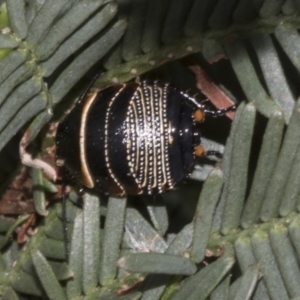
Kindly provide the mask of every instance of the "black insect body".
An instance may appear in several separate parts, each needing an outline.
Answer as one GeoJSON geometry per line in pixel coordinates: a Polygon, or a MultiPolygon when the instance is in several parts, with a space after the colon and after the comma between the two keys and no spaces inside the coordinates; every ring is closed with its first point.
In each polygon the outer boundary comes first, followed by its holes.
{"type": "MultiPolygon", "coordinates": [[[[173,189],[177,183],[187,175],[195,163],[195,155],[201,155],[205,152],[201,146],[196,146],[197,140],[196,122],[203,121],[205,109],[191,97],[187,94],[166,84],[156,83],[152,84],[131,82],[124,84],[114,85],[99,91],[95,91],[88,94],[82,99],[58,126],[56,141],[57,147],[57,165],[64,165],[85,187],[96,188],[113,196],[144,194],[157,194],[173,189]]],[[[220,115],[234,108],[230,108],[218,111],[220,115]]]]}

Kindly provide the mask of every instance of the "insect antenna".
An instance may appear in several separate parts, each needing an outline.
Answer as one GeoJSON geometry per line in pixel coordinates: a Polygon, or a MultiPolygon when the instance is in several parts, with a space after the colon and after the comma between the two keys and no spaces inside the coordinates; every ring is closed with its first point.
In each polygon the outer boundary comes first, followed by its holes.
{"type": "Polygon", "coordinates": [[[236,105],[233,105],[223,109],[211,109],[207,108],[205,104],[202,103],[206,101],[202,101],[200,104],[196,99],[196,98],[189,95],[188,93],[181,91],[181,95],[187,99],[206,114],[209,114],[213,116],[222,116],[227,113],[229,112],[236,111],[237,107],[236,105]]]}
{"type": "Polygon", "coordinates": [[[209,114],[213,116],[222,116],[228,112],[236,111],[237,107],[238,106],[234,105],[223,109],[219,109],[215,110],[211,109],[205,109],[204,107],[204,112],[207,114],[209,114]]]}

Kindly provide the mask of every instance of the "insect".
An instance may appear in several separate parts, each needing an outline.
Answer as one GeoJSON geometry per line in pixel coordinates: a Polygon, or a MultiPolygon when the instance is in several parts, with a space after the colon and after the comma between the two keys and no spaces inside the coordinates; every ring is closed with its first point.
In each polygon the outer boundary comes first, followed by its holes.
{"type": "Polygon", "coordinates": [[[188,94],[167,84],[153,83],[144,81],[113,85],[101,90],[92,91],[83,96],[74,108],[58,126],[56,138],[57,158],[57,165],[66,167],[70,172],[80,183],[89,188],[95,188],[108,194],[114,196],[145,194],[159,194],[173,189],[179,181],[186,177],[193,167],[197,156],[202,156],[205,152],[201,145],[200,132],[196,127],[197,123],[202,122],[206,114],[222,115],[229,111],[235,110],[235,106],[215,111],[207,109],[188,94]]]}

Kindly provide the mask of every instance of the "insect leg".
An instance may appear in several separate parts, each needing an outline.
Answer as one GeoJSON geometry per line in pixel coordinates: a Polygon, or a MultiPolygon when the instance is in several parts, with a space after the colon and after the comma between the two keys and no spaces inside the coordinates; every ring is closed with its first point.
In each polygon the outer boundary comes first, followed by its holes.
{"type": "Polygon", "coordinates": [[[215,156],[219,159],[222,159],[223,157],[223,153],[222,153],[218,151],[212,150],[208,150],[204,152],[204,156],[215,156]]]}

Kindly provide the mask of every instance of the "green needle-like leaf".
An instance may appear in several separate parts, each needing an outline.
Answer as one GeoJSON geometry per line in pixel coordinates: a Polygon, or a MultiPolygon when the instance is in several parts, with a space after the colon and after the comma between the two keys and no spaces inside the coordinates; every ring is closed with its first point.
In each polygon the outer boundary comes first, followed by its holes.
{"type": "Polygon", "coordinates": [[[46,292],[49,299],[61,300],[65,300],[67,298],[66,297],[62,288],[56,278],[50,266],[44,256],[38,251],[32,254],[32,256],[33,262],[38,276],[46,292]]]}
{"type": "Polygon", "coordinates": [[[196,267],[192,261],[186,258],[174,255],[155,253],[132,253],[120,258],[118,262],[118,266],[130,272],[145,273],[171,274],[178,275],[190,275],[196,273],[196,267]]]}

